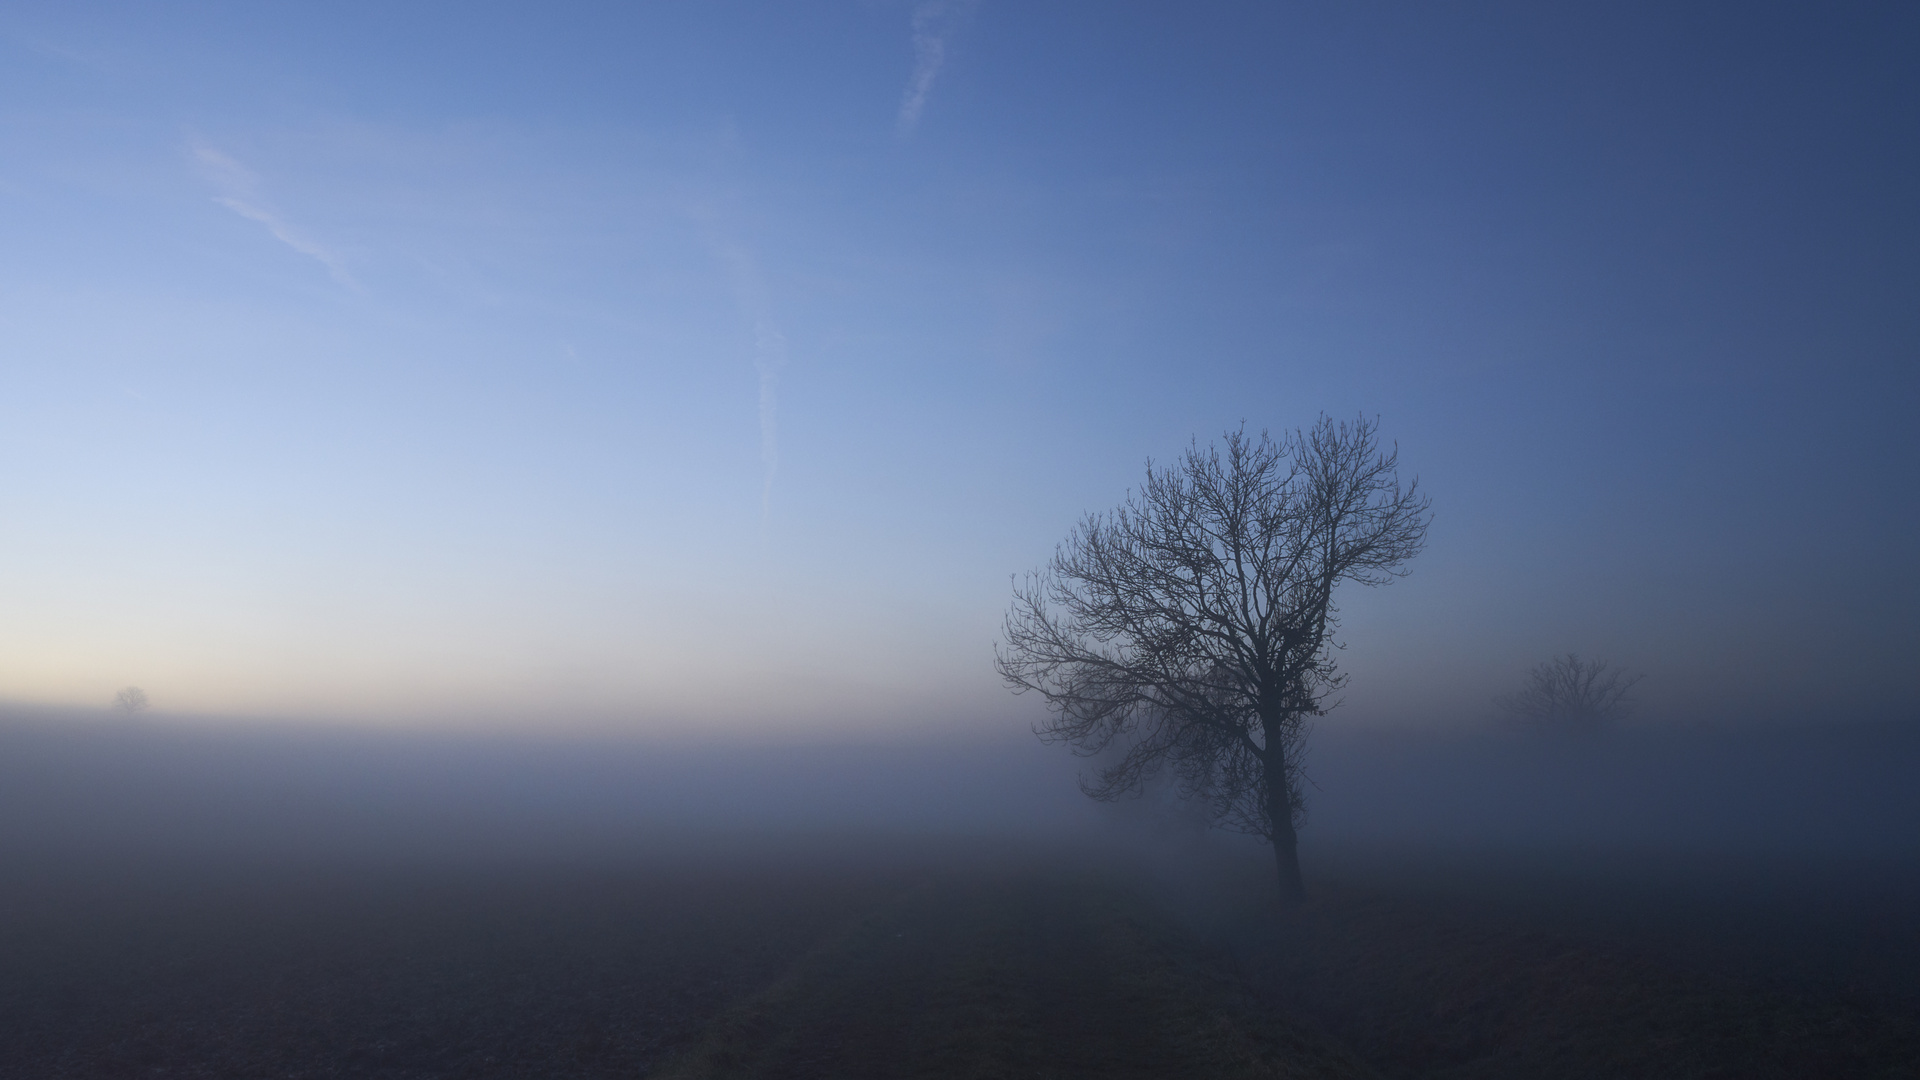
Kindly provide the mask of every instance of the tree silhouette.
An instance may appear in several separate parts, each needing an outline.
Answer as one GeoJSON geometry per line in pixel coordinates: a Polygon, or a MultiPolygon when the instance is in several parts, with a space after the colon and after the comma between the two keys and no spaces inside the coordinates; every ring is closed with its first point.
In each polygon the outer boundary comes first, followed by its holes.
{"type": "Polygon", "coordinates": [[[1519,692],[1495,698],[1496,705],[1514,721],[1569,730],[1597,730],[1630,714],[1634,706],[1627,694],[1644,676],[1631,675],[1602,661],[1586,661],[1570,652],[1537,665],[1528,674],[1519,692]]]}
{"type": "Polygon", "coordinates": [[[1335,587],[1346,581],[1376,586],[1392,581],[1423,545],[1430,507],[1414,483],[1400,485],[1396,450],[1380,451],[1375,421],[1335,422],[1324,415],[1312,429],[1274,438],[1229,431],[1219,447],[1192,446],[1172,468],[1147,467],[1146,483],[1114,512],[1089,515],[1059,547],[1048,566],[1017,585],[996,661],[1000,675],[1016,692],[1037,691],[1047,700],[1050,718],[1036,732],[1088,756],[1112,751],[1115,759],[1081,784],[1088,795],[1105,800],[1135,793],[1163,769],[1174,769],[1183,795],[1205,800],[1217,825],[1267,838],[1273,846],[1283,897],[1290,904],[1304,898],[1296,842],[1305,807],[1301,767],[1310,718],[1322,714],[1345,679],[1334,665],[1335,587]]]}
{"type": "Polygon", "coordinates": [[[129,686],[118,691],[113,702],[113,706],[131,715],[147,708],[150,704],[147,695],[141,688],[134,686],[129,686]]]}

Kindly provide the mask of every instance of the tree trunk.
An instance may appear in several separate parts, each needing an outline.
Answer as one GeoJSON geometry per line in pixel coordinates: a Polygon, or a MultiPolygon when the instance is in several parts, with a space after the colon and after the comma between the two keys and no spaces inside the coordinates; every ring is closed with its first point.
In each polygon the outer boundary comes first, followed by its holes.
{"type": "Polygon", "coordinates": [[[1283,712],[1263,702],[1261,713],[1264,742],[1262,764],[1264,769],[1270,839],[1273,846],[1282,905],[1295,908],[1305,902],[1305,891],[1297,854],[1297,835],[1293,822],[1293,799],[1286,753],[1283,712]]]}
{"type": "Polygon", "coordinates": [[[1293,822],[1293,809],[1284,762],[1267,762],[1268,813],[1282,903],[1289,907],[1298,906],[1305,901],[1304,885],[1297,854],[1297,835],[1293,822]]]}
{"type": "Polygon", "coordinates": [[[1274,818],[1272,841],[1283,906],[1296,907],[1305,901],[1304,885],[1297,854],[1297,835],[1291,819],[1291,807],[1281,806],[1274,818]]]}

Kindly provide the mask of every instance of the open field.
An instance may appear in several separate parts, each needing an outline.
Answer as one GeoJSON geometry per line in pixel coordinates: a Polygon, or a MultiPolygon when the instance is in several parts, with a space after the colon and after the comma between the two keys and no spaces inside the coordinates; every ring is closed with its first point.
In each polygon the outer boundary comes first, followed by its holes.
{"type": "Polygon", "coordinates": [[[1640,738],[1576,747],[1465,740],[1325,741],[1323,814],[1308,833],[1308,907],[1280,913],[1268,860],[1145,801],[1100,814],[1072,788],[1072,761],[1032,744],[671,749],[635,745],[92,725],[57,719],[0,723],[0,1077],[1028,1077],[1275,1076],[1486,1077],[1920,1076],[1920,858],[1913,849],[1915,739],[1871,732],[1640,738]],[[1789,822],[1773,796],[1791,779],[1809,807],[1789,822]]]}
{"type": "Polygon", "coordinates": [[[1778,937],[1779,921],[1727,929],[1717,945],[1679,927],[1697,949],[1647,931],[1657,912],[1621,910],[1611,923],[1549,901],[1476,903],[1467,892],[1335,870],[1303,912],[1278,914],[1258,863],[1235,857],[1151,860],[1040,846],[788,840],[713,853],[682,849],[616,863],[556,862],[419,868],[230,863],[10,875],[0,980],[0,1075],[45,1077],[1143,1077],[1920,1076],[1920,1013],[1897,980],[1852,991],[1813,961],[1822,946],[1775,952],[1773,967],[1732,964],[1750,932],[1778,937]]]}

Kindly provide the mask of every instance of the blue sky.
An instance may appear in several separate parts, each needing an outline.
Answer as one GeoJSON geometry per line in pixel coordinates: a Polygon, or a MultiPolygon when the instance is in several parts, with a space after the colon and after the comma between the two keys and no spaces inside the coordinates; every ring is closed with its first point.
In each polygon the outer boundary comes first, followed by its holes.
{"type": "Polygon", "coordinates": [[[9,6],[0,32],[0,701],[97,706],[136,683],[164,710],[205,715],[768,735],[1005,725],[1035,707],[1005,694],[990,661],[1011,575],[1037,566],[1081,514],[1115,505],[1153,459],[1235,426],[1294,428],[1326,412],[1375,415],[1436,502],[1430,545],[1405,582],[1343,598],[1352,722],[1471,722],[1534,662],[1570,649],[1642,670],[1649,717],[1727,721],[1913,715],[1916,342],[1920,342],[1920,74],[1911,62],[1920,20],[1899,5],[1587,5],[1017,4],[973,3],[9,6]]]}

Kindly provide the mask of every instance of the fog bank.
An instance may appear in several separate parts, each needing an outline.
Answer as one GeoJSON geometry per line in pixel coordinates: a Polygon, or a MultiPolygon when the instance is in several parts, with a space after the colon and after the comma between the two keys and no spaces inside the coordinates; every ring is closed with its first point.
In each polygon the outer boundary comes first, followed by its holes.
{"type": "Polygon", "coordinates": [[[819,833],[1043,835],[1088,827],[1098,815],[1074,787],[1074,761],[1029,739],[754,745],[462,734],[392,734],[355,730],[192,727],[141,718],[108,720],[18,712],[0,715],[0,849],[17,857],[100,859],[246,857],[402,860],[547,858],[612,854],[640,846],[699,844],[746,835],[819,833]]]}
{"type": "MultiPolygon", "coordinates": [[[[965,739],[670,744],[611,739],[190,726],[153,719],[14,710],[0,713],[0,852],[13,859],[131,860],[233,856],[414,861],[578,857],[662,844],[712,844],[730,838],[815,834],[994,836],[1045,839],[1139,836],[1161,844],[1212,844],[1193,814],[1161,794],[1118,807],[1092,803],[1076,789],[1085,761],[1022,733],[965,739]]],[[[1312,739],[1310,815],[1302,846],[1309,858],[1364,851],[1570,856],[1582,853],[1920,864],[1920,725],[1839,725],[1740,730],[1639,729],[1569,739],[1515,731],[1424,731],[1345,727],[1326,721],[1312,739]]]]}
{"type": "Polygon", "coordinates": [[[1316,733],[1308,770],[1315,783],[1309,834],[1318,845],[1402,845],[1535,852],[1574,849],[1749,857],[1920,860],[1920,723],[1836,723],[1793,726],[1624,728],[1581,735],[1502,729],[1431,731],[1343,728],[1328,722],[1316,733]]]}

